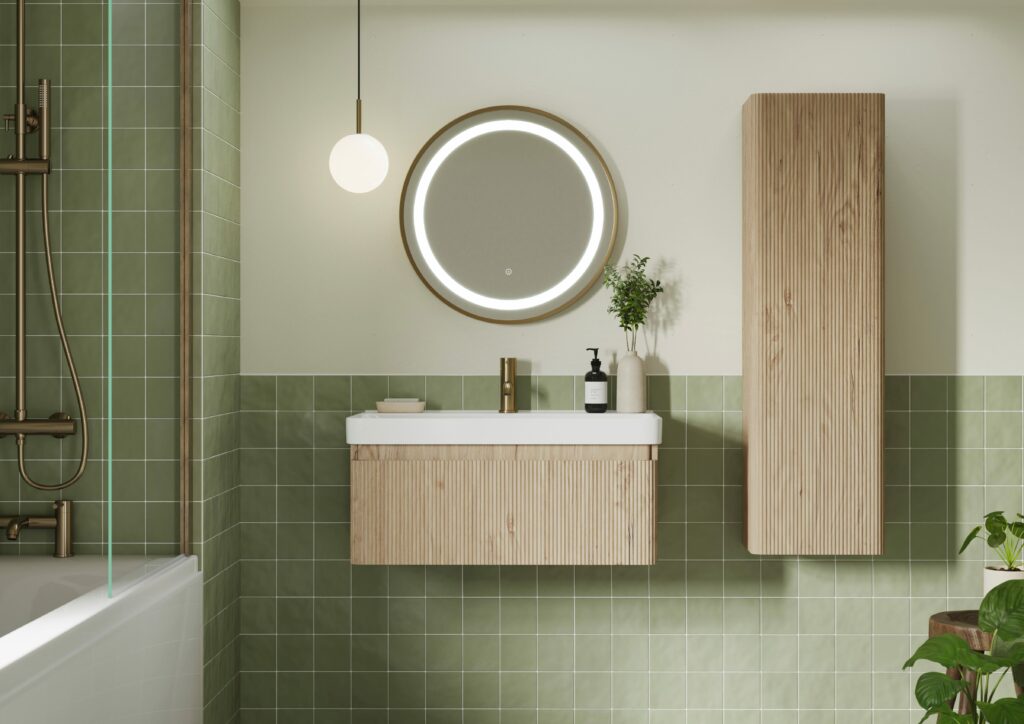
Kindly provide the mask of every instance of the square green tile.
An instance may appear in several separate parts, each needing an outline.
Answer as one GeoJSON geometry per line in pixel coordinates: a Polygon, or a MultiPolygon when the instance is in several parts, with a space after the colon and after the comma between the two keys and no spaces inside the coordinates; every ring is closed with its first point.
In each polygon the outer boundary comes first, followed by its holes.
{"type": "Polygon", "coordinates": [[[426,598],[425,604],[426,612],[426,633],[431,634],[454,634],[462,632],[462,600],[458,598],[432,598],[426,598]]]}
{"type": "Polygon", "coordinates": [[[397,596],[402,597],[410,596],[417,597],[424,595],[425,587],[425,572],[423,566],[388,566],[388,594],[393,597],[397,596]]]}
{"type": "Polygon", "coordinates": [[[985,378],[978,376],[952,376],[947,379],[948,390],[949,408],[953,410],[985,410],[985,378]]]}
{"type": "Polygon", "coordinates": [[[351,379],[347,376],[316,376],[314,380],[314,408],[318,411],[346,411],[351,409],[351,379]]]}
{"type": "Polygon", "coordinates": [[[985,446],[989,448],[1021,448],[1023,443],[1022,436],[1022,413],[1017,411],[990,411],[985,413],[984,419],[985,435],[985,446]]]}
{"type": "Polygon", "coordinates": [[[425,651],[426,639],[423,635],[392,634],[388,635],[388,666],[390,671],[423,671],[425,667],[425,651]]]}
{"type": "Polygon", "coordinates": [[[545,671],[572,671],[574,666],[575,644],[575,638],[571,635],[546,635],[538,637],[538,667],[545,671]]]}
{"type": "Polygon", "coordinates": [[[947,480],[947,453],[945,449],[912,449],[910,456],[910,475],[911,483],[931,485],[945,484],[947,480]]]}
{"type": "Polygon", "coordinates": [[[503,634],[535,634],[537,630],[537,600],[533,598],[513,598],[505,596],[501,599],[500,614],[500,629],[503,634]]]}
{"type": "Polygon", "coordinates": [[[307,411],[313,409],[313,388],[314,378],[310,376],[302,376],[288,375],[277,377],[277,409],[291,411],[307,411]]]}
{"type": "Polygon", "coordinates": [[[494,671],[498,669],[500,664],[500,645],[498,636],[491,634],[480,635],[467,633],[463,637],[463,659],[465,671],[494,671]]]}
{"type": "Polygon", "coordinates": [[[951,411],[949,415],[949,447],[954,448],[980,448],[985,446],[985,413],[978,411],[951,411]]]}
{"type": "Polygon", "coordinates": [[[535,635],[509,635],[502,633],[501,638],[500,665],[502,670],[509,671],[536,671],[538,663],[538,641],[535,635]]]}
{"type": "Polygon", "coordinates": [[[462,569],[464,595],[468,597],[490,597],[497,596],[499,592],[499,568],[494,566],[467,566],[462,569]]]}
{"type": "Polygon", "coordinates": [[[425,377],[412,375],[403,375],[401,376],[392,376],[388,377],[388,397],[425,399],[425,377]]]}
{"type": "Polygon", "coordinates": [[[499,621],[499,598],[466,598],[463,603],[463,629],[467,634],[471,633],[484,634],[498,631],[499,621]]]}
{"type": "Polygon", "coordinates": [[[537,392],[537,409],[544,410],[574,410],[574,385],[572,376],[550,376],[546,375],[534,378],[537,392]]]}
{"type": "Polygon", "coordinates": [[[910,378],[906,376],[886,376],[884,382],[884,405],[886,410],[910,410],[910,378]]]}
{"type": "Polygon", "coordinates": [[[687,378],[682,376],[658,375],[651,375],[647,377],[648,385],[648,406],[653,410],[685,410],[687,397],[687,378]]]}
{"type": "Polygon", "coordinates": [[[388,395],[388,378],[384,376],[353,376],[351,380],[352,388],[352,409],[357,412],[376,409],[376,402],[385,399],[388,395]]]}
{"type": "Polygon", "coordinates": [[[569,598],[542,598],[537,601],[537,629],[539,634],[562,634],[573,633],[573,600],[569,598]]]}
{"type": "Polygon", "coordinates": [[[688,410],[705,411],[721,411],[724,406],[724,399],[723,378],[718,376],[688,376],[687,381],[686,403],[688,410]]]}
{"type": "Polygon", "coordinates": [[[905,448],[910,446],[910,413],[907,411],[886,411],[884,414],[884,443],[886,448],[905,448]]]}
{"type": "Polygon", "coordinates": [[[947,444],[947,413],[943,411],[915,411],[910,412],[910,446],[916,448],[945,448],[947,444]]]}
{"type": "Polygon", "coordinates": [[[991,376],[985,378],[985,410],[1022,410],[1022,378],[1018,376],[991,376]]]}
{"type": "Polygon", "coordinates": [[[425,380],[425,397],[428,410],[462,410],[463,404],[462,376],[428,376],[425,380]]]}
{"type": "Polygon", "coordinates": [[[277,413],[277,424],[278,446],[284,448],[312,448],[314,444],[314,413],[310,411],[282,411],[277,413]]]}
{"type": "Polygon", "coordinates": [[[986,477],[985,482],[989,485],[1016,485],[1022,483],[1022,451],[1018,449],[991,449],[986,451],[986,477]]]}
{"type": "Polygon", "coordinates": [[[584,634],[611,634],[611,599],[597,598],[578,598],[575,607],[575,631],[577,635],[584,634]]]}
{"type": "Polygon", "coordinates": [[[462,640],[461,635],[435,635],[426,636],[425,661],[425,668],[429,671],[449,671],[461,673],[463,666],[462,640]]]}
{"type": "Polygon", "coordinates": [[[909,379],[910,387],[910,410],[948,410],[946,376],[914,376],[909,379]]]}
{"type": "Polygon", "coordinates": [[[348,634],[355,628],[355,617],[352,611],[354,601],[346,598],[317,598],[313,604],[313,620],[315,624],[317,634],[348,634]]]}
{"type": "MultiPolygon", "coordinates": [[[[496,709],[499,704],[499,675],[495,670],[485,672],[468,672],[464,675],[463,692],[463,706],[467,709],[496,709]]],[[[467,718],[475,719],[473,712],[467,712],[467,718]]]]}
{"type": "Polygon", "coordinates": [[[496,374],[492,376],[464,376],[463,381],[463,407],[467,410],[497,410],[499,405],[499,378],[496,374]]]}

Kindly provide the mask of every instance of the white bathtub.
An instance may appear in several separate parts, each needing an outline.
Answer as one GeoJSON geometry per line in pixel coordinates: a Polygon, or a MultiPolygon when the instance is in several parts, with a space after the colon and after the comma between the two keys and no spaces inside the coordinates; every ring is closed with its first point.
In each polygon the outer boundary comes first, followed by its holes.
{"type": "Polygon", "coordinates": [[[0,557],[0,717],[4,721],[107,723],[198,724],[202,718],[202,585],[196,559],[183,557],[147,561],[142,558],[115,558],[114,597],[107,598],[106,558],[83,556],[61,560],[45,557],[0,557]]]}

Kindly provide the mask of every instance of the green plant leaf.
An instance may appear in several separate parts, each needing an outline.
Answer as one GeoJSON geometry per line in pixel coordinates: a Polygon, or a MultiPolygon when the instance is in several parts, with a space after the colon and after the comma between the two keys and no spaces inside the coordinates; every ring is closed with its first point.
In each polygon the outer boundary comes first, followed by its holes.
{"type": "Polygon", "coordinates": [[[992,640],[992,655],[1005,661],[1007,666],[1011,667],[1012,677],[1016,685],[1024,688],[1024,639],[1018,639],[1010,641],[1006,641],[997,634],[992,640]]]}
{"type": "Polygon", "coordinates": [[[991,724],[1019,724],[1024,721],[1024,699],[1016,698],[1005,698],[992,702],[978,702],[978,708],[985,717],[985,720],[991,724]]]}
{"type": "Polygon", "coordinates": [[[938,672],[927,672],[920,676],[915,687],[915,696],[920,706],[925,709],[932,709],[950,701],[958,694],[966,689],[966,683],[961,680],[955,680],[946,674],[938,672]]]}
{"type": "Polygon", "coordinates": [[[925,660],[940,664],[946,668],[957,667],[968,654],[973,653],[964,640],[952,634],[945,634],[940,636],[929,638],[920,645],[910,659],[903,664],[904,670],[920,660],[925,660]]]}
{"type": "Polygon", "coordinates": [[[908,668],[918,661],[923,660],[931,661],[939,664],[946,668],[963,667],[985,674],[994,672],[1009,666],[1009,662],[981,653],[971,650],[964,640],[952,634],[945,634],[940,636],[930,638],[921,644],[912,657],[905,662],[903,668],[908,668]]]}
{"type": "Polygon", "coordinates": [[[937,720],[938,724],[975,724],[974,716],[956,713],[947,703],[944,703],[928,709],[920,722],[923,722],[933,716],[937,716],[937,720]]]}
{"type": "Polygon", "coordinates": [[[1012,641],[1024,636],[1024,580],[1010,580],[999,585],[986,595],[979,608],[979,625],[982,630],[998,634],[1004,641],[1012,641]]]}
{"type": "Polygon", "coordinates": [[[991,534],[996,535],[1004,532],[1007,526],[1007,522],[1002,511],[995,511],[985,515],[985,529],[991,534]]]}
{"type": "Polygon", "coordinates": [[[988,545],[992,548],[996,548],[1000,546],[1005,542],[1006,538],[1006,533],[999,531],[1001,532],[991,533],[987,540],[988,545]]]}
{"type": "Polygon", "coordinates": [[[981,530],[981,526],[977,526],[968,534],[961,546],[958,553],[959,555],[963,554],[969,545],[971,543],[978,538],[981,530]]]}

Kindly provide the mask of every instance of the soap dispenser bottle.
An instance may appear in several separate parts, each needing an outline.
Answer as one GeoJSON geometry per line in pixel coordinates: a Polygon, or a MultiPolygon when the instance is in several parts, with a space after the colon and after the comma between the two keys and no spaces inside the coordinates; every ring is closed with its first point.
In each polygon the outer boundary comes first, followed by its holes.
{"type": "Polygon", "coordinates": [[[586,348],[593,352],[594,356],[590,363],[592,370],[585,375],[585,388],[584,392],[586,413],[605,413],[608,408],[608,375],[600,369],[601,361],[598,357],[598,348],[586,348]]]}

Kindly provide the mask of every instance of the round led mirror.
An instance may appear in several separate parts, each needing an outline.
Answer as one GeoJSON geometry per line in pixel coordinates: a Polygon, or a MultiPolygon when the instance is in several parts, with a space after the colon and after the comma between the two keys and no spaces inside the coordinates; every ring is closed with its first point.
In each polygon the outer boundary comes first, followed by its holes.
{"type": "Polygon", "coordinates": [[[581,133],[564,121],[543,111],[517,106],[499,106],[472,112],[447,124],[428,141],[411,165],[403,190],[401,204],[401,230],[408,257],[425,285],[440,299],[462,313],[487,321],[511,323],[535,320],[556,313],[577,301],[599,278],[615,243],[617,228],[617,198],[609,170],[597,150],[581,133]]]}

